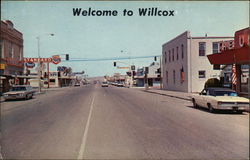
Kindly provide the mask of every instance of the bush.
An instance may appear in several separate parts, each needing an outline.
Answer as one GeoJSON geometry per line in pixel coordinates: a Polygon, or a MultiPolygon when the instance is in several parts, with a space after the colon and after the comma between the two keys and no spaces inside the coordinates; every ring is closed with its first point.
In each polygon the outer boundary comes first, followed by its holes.
{"type": "Polygon", "coordinates": [[[204,86],[204,88],[213,87],[221,87],[222,86],[220,82],[221,81],[216,78],[211,78],[207,80],[204,86]]]}

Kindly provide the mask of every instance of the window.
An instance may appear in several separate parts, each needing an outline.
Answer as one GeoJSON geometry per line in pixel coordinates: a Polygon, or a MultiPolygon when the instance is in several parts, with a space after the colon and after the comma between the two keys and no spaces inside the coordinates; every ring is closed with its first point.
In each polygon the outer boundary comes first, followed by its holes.
{"type": "Polygon", "coordinates": [[[199,56],[205,56],[206,43],[204,42],[199,42],[199,56]]]}
{"type": "Polygon", "coordinates": [[[9,45],[8,51],[9,57],[13,58],[14,56],[14,50],[12,42],[10,42],[9,45]]]}
{"type": "Polygon", "coordinates": [[[205,73],[206,75],[206,71],[202,70],[200,71],[199,72],[199,78],[205,78],[206,77],[205,73]]]}
{"type": "Polygon", "coordinates": [[[175,70],[173,70],[173,82],[175,85],[175,70]]]}
{"type": "Polygon", "coordinates": [[[182,84],[184,81],[184,71],[183,66],[180,70],[180,83],[182,84]]]}
{"type": "Polygon", "coordinates": [[[179,56],[178,58],[178,47],[176,47],[177,60],[178,60],[179,56]]]}
{"type": "Polygon", "coordinates": [[[167,55],[165,51],[165,65],[167,62],[167,55]]]}
{"type": "Polygon", "coordinates": [[[174,47],[172,50],[172,61],[174,61],[174,47]]]}
{"type": "Polygon", "coordinates": [[[18,48],[20,49],[19,52],[19,59],[21,62],[23,55],[23,51],[22,47],[18,48]]]}
{"type": "Polygon", "coordinates": [[[171,54],[169,49],[169,62],[171,62],[171,54]]]}
{"type": "Polygon", "coordinates": [[[181,47],[181,51],[182,59],[184,58],[184,45],[182,43],[181,47]]]}
{"type": "Polygon", "coordinates": [[[212,46],[213,44],[213,54],[216,53],[220,52],[219,51],[219,43],[217,42],[213,42],[212,46]]]}
{"type": "Polygon", "coordinates": [[[0,50],[1,54],[0,52],[0,58],[4,58],[4,53],[3,46],[3,42],[4,41],[0,40],[0,50]]]}
{"type": "Polygon", "coordinates": [[[168,71],[166,71],[166,82],[168,85],[168,71]]]}

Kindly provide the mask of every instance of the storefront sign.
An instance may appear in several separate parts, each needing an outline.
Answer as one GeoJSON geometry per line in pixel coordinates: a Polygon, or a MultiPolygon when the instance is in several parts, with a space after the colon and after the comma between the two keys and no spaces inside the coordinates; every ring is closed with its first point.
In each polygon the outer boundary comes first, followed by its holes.
{"type": "Polygon", "coordinates": [[[34,68],[35,67],[35,63],[33,62],[26,62],[25,65],[27,68],[34,68]]]}
{"type": "MultiPolygon", "coordinates": [[[[52,63],[57,64],[61,62],[61,59],[59,55],[54,55],[56,56],[52,56],[51,58],[40,58],[40,62],[48,63],[52,63]]],[[[35,63],[39,62],[39,58],[24,58],[24,62],[27,62],[25,63],[30,62],[34,62],[35,63]]]]}
{"type": "Polygon", "coordinates": [[[0,69],[3,70],[5,69],[5,64],[0,64],[0,69]]]}
{"type": "Polygon", "coordinates": [[[222,41],[218,42],[219,44],[219,53],[223,52],[221,51],[229,50],[234,48],[234,40],[230,40],[226,41],[222,41]]]}
{"type": "Polygon", "coordinates": [[[236,32],[235,33],[235,48],[240,48],[244,46],[245,45],[249,45],[249,38],[250,28],[246,28],[241,30],[240,30],[236,32]]]}

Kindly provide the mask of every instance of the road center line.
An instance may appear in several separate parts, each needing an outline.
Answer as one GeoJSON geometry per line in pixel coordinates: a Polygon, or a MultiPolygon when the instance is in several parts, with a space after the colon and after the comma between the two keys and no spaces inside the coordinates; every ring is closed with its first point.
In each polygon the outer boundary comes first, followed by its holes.
{"type": "Polygon", "coordinates": [[[85,150],[86,142],[89,128],[91,116],[92,114],[93,106],[95,98],[95,95],[94,95],[92,100],[89,113],[87,121],[85,128],[84,133],[82,140],[82,141],[79,152],[77,160],[78,159],[83,159],[83,154],[85,150]]]}

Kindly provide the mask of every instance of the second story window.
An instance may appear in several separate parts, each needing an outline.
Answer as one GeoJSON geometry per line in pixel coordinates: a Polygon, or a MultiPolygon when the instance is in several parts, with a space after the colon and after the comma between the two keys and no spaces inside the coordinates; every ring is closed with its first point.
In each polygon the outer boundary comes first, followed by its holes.
{"type": "Polygon", "coordinates": [[[171,54],[169,49],[169,62],[171,62],[171,54]]]}
{"type": "Polygon", "coordinates": [[[220,52],[219,51],[219,43],[218,42],[214,42],[212,43],[213,47],[213,54],[216,53],[220,52]]]}
{"type": "Polygon", "coordinates": [[[1,54],[0,52],[0,58],[4,58],[4,53],[3,42],[4,41],[0,40],[0,50],[1,54]]]}
{"type": "Polygon", "coordinates": [[[178,47],[176,47],[177,61],[179,59],[178,52],[178,47]]]}
{"type": "Polygon", "coordinates": [[[14,51],[12,42],[9,43],[8,53],[10,58],[14,58],[14,51]]]}
{"type": "Polygon", "coordinates": [[[165,51],[164,55],[165,59],[165,65],[167,62],[167,53],[165,51]]]}
{"type": "Polygon", "coordinates": [[[205,56],[206,47],[206,43],[204,42],[199,42],[199,56],[205,56]]]}
{"type": "Polygon", "coordinates": [[[181,47],[181,51],[182,59],[184,58],[184,45],[182,43],[181,47]]]}
{"type": "Polygon", "coordinates": [[[174,47],[172,50],[172,61],[174,61],[174,47]]]}

